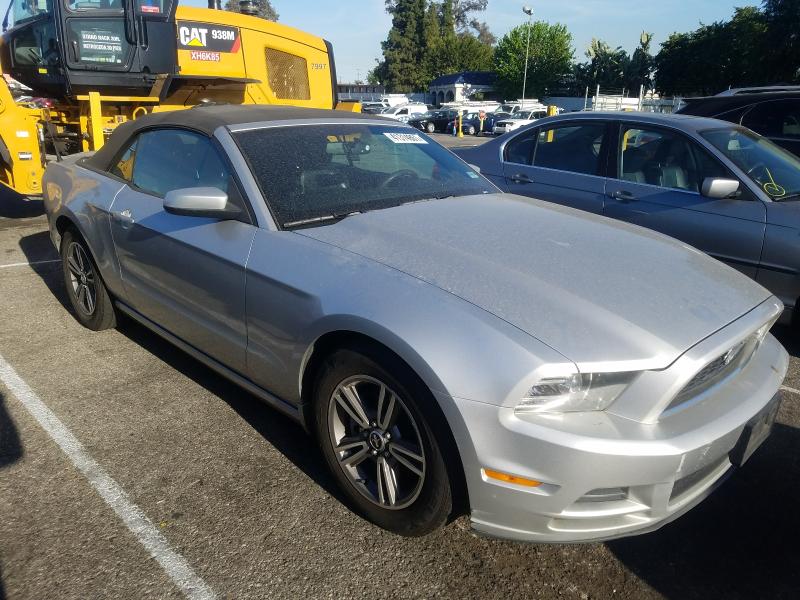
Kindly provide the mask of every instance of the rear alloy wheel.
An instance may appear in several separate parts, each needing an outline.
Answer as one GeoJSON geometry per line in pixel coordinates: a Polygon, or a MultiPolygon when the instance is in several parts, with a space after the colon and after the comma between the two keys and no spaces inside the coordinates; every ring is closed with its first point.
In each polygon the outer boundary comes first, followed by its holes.
{"type": "Polygon", "coordinates": [[[435,127],[434,123],[427,123],[425,127],[427,132],[427,133],[431,134],[435,132],[435,127]]]}
{"type": "Polygon", "coordinates": [[[397,361],[378,362],[364,354],[350,350],[339,350],[327,362],[318,381],[315,398],[317,431],[326,460],[337,482],[358,511],[376,525],[402,535],[415,536],[427,534],[444,524],[452,509],[452,498],[449,480],[440,449],[417,402],[419,384],[403,373],[407,368],[400,367],[399,374],[395,369],[397,361]]]}
{"type": "Polygon", "coordinates": [[[97,331],[112,328],[116,325],[116,317],[112,301],[84,242],[74,230],[69,229],[62,235],[61,246],[61,254],[64,278],[67,294],[78,321],[87,328],[97,331]]]}

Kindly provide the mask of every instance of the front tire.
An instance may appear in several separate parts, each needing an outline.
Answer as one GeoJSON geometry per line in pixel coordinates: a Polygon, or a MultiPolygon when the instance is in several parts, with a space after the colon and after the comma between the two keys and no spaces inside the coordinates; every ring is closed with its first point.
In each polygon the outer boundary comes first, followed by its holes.
{"type": "Polygon", "coordinates": [[[75,230],[70,227],[62,236],[60,250],[65,287],[74,313],[78,321],[87,328],[96,331],[106,330],[116,326],[116,316],[113,303],[85,242],[75,230]]]}
{"type": "Polygon", "coordinates": [[[434,124],[433,123],[429,123],[425,125],[426,131],[426,132],[430,134],[434,133],[436,129],[434,124]]]}
{"type": "Polygon", "coordinates": [[[423,536],[444,525],[453,508],[452,491],[441,449],[428,424],[433,421],[425,415],[433,408],[427,402],[435,402],[430,393],[404,363],[389,353],[376,348],[355,346],[335,351],[323,364],[315,385],[314,406],[316,432],[326,461],[338,485],[357,512],[377,526],[404,536],[423,536]]]}

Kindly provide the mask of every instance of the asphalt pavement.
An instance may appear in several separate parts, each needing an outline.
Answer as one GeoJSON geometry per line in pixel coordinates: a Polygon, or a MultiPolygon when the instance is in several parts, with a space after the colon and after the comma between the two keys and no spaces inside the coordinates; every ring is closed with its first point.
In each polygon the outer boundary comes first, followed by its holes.
{"type": "MultiPolygon", "coordinates": [[[[795,503],[800,494],[800,394],[788,390],[773,434],[751,460],[710,498],[682,518],[652,534],[603,544],[558,546],[517,544],[474,537],[464,517],[423,539],[402,539],[365,523],[341,502],[313,440],[298,426],[136,324],[124,322],[115,330],[95,334],[79,326],[69,311],[55,251],[50,246],[40,203],[0,198],[0,360],[19,377],[15,386],[0,383],[0,599],[167,598],[183,596],[171,563],[141,540],[158,538],[215,595],[221,598],[659,598],[797,598],[800,587],[799,514],[795,503]],[[74,441],[60,447],[52,432],[67,431],[74,441]],[[131,526],[130,511],[136,512],[141,527],[131,526]],[[103,488],[104,476],[118,488],[103,488]],[[41,410],[53,416],[41,422],[41,410]]],[[[800,391],[800,334],[781,328],[775,332],[793,355],[787,387],[800,391]]]]}

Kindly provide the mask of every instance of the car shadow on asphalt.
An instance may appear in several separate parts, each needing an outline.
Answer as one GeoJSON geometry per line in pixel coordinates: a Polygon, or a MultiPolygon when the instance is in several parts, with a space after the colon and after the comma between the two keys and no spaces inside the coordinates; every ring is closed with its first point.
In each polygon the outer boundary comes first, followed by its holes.
{"type": "Polygon", "coordinates": [[[19,219],[30,218],[40,216],[44,214],[44,207],[42,199],[30,199],[23,196],[4,186],[0,186],[0,218],[19,219]]]}
{"type": "Polygon", "coordinates": [[[59,259],[58,253],[54,248],[48,231],[43,231],[20,238],[18,244],[31,268],[42,280],[56,299],[71,313],[73,312],[68,300],[61,273],[62,267],[60,262],[42,262],[59,259]]]}
{"type": "Polygon", "coordinates": [[[224,401],[261,436],[328,493],[343,504],[349,506],[348,501],[340,492],[326,468],[324,459],[315,440],[295,421],[267,405],[237,385],[232,383],[186,353],[179,351],[171,344],[138,323],[128,318],[123,318],[116,328],[126,337],[167,364],[224,401]]]}
{"type": "Polygon", "coordinates": [[[658,592],[671,599],[712,598],[797,598],[800,567],[800,547],[797,536],[800,531],[800,513],[795,505],[800,493],[800,429],[776,423],[771,436],[747,463],[705,501],[674,522],[651,534],[609,542],[607,546],[631,571],[658,592]]]}
{"type": "MultiPolygon", "coordinates": [[[[22,457],[23,453],[21,442],[15,425],[5,407],[5,397],[2,391],[0,391],[0,471],[4,468],[16,462],[22,457]]],[[[6,597],[2,574],[2,565],[0,565],[0,600],[5,600],[6,597]]]]}
{"type": "Polygon", "coordinates": [[[781,343],[786,349],[790,355],[796,358],[800,358],[800,326],[796,326],[776,325],[771,332],[781,343]]]}
{"type": "Polygon", "coordinates": [[[22,457],[22,447],[16,427],[5,407],[5,395],[0,391],[0,469],[14,463],[22,457]]]}

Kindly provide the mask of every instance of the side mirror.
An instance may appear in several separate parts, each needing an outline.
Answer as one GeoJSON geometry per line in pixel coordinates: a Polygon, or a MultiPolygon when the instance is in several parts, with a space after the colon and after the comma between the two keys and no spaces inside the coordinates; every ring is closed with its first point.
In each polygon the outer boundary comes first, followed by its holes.
{"type": "Polygon", "coordinates": [[[740,183],[738,180],[723,178],[713,178],[709,177],[704,179],[702,186],[701,192],[703,196],[714,199],[725,199],[738,197],[739,193],[740,183]]]}
{"type": "Polygon", "coordinates": [[[476,172],[480,174],[481,173],[481,169],[479,166],[469,163],[468,163],[471,168],[476,172]]]}
{"type": "Polygon", "coordinates": [[[219,189],[210,187],[198,187],[194,188],[183,188],[170,191],[166,194],[163,204],[165,211],[175,215],[214,218],[222,220],[233,219],[239,215],[240,209],[228,202],[228,195],[219,189]]]}

